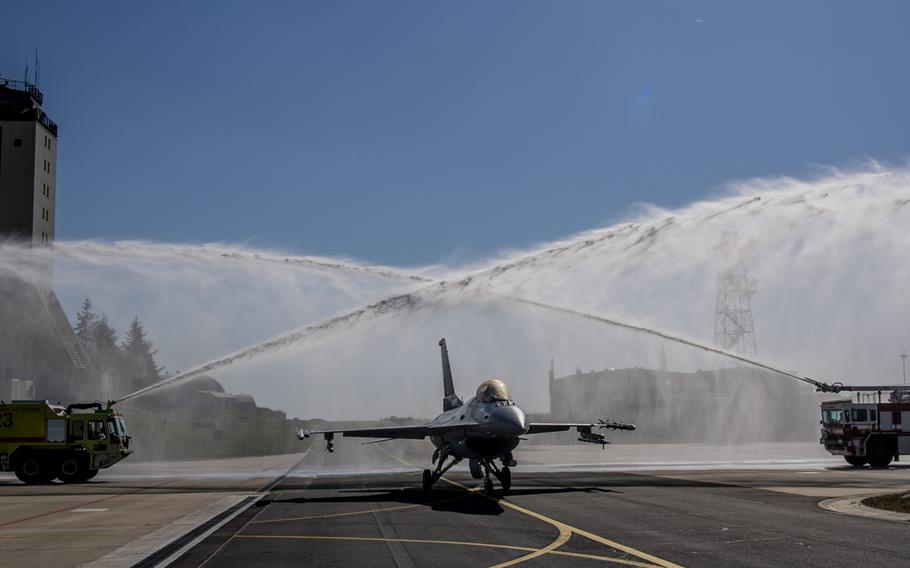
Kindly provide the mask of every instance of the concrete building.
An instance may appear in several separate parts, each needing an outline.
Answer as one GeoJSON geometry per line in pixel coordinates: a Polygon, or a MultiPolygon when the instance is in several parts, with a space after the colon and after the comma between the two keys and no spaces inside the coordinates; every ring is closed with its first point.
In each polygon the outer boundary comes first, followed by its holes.
{"type": "MultiPolygon", "coordinates": [[[[90,387],[91,363],[78,340],[53,290],[53,265],[49,255],[31,255],[27,277],[21,272],[0,271],[0,399],[17,398],[27,393],[35,397],[62,400],[79,398],[90,387]]],[[[42,109],[43,95],[33,83],[0,78],[0,244],[24,248],[51,247],[55,237],[56,210],[57,126],[42,109]]]]}

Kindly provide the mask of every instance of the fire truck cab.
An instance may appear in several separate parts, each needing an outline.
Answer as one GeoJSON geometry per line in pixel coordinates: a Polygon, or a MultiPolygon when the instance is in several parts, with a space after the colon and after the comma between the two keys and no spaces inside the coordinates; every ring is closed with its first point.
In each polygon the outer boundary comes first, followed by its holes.
{"type": "Polygon", "coordinates": [[[899,456],[910,454],[910,391],[896,391],[891,394],[889,402],[860,402],[847,399],[821,402],[821,443],[829,453],[842,456],[852,466],[859,467],[868,464],[872,467],[886,467],[894,460],[899,460],[899,456]]]}

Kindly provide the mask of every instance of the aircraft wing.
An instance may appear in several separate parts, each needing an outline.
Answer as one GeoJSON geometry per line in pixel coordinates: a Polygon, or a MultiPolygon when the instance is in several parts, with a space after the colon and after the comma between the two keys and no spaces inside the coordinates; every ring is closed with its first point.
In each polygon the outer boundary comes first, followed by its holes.
{"type": "Polygon", "coordinates": [[[428,436],[441,435],[456,430],[468,430],[480,425],[471,423],[461,423],[456,425],[436,426],[428,424],[418,425],[338,430],[328,430],[308,431],[298,430],[298,438],[302,439],[316,434],[329,435],[339,434],[346,437],[386,438],[391,439],[423,439],[428,436]]]}
{"type": "Polygon", "coordinates": [[[553,432],[564,431],[575,428],[582,432],[586,432],[590,433],[593,428],[617,430],[636,430],[635,424],[627,424],[606,420],[600,420],[596,423],[530,423],[529,428],[526,434],[537,434],[553,432]]]}

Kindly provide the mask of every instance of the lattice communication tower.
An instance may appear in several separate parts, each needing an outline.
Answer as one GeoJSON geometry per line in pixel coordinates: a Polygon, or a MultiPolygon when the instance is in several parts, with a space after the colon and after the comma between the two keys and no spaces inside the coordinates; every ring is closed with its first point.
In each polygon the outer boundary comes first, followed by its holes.
{"type": "Polygon", "coordinates": [[[739,254],[737,233],[728,232],[723,235],[721,244],[717,248],[717,293],[715,317],[714,338],[715,345],[726,350],[746,355],[756,355],[757,351],[751,303],[753,297],[757,292],[757,281],[749,277],[739,254]]]}

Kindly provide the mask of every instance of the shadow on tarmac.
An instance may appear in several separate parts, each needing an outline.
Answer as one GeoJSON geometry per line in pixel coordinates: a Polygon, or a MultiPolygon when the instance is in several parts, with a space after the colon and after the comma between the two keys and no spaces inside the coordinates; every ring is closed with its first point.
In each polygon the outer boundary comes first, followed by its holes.
{"type": "MultiPolygon", "coordinates": [[[[423,505],[435,511],[474,515],[499,515],[504,511],[496,499],[502,496],[502,491],[495,491],[493,498],[488,498],[476,492],[459,489],[436,488],[428,495],[416,487],[384,491],[375,489],[346,489],[338,490],[339,495],[320,497],[307,497],[277,498],[274,503],[310,504],[315,503],[389,503],[409,505],[423,505]]],[[[614,490],[597,487],[540,487],[515,489],[508,492],[505,497],[515,497],[529,495],[547,495],[586,492],[611,493],[622,493],[614,490]]]]}

